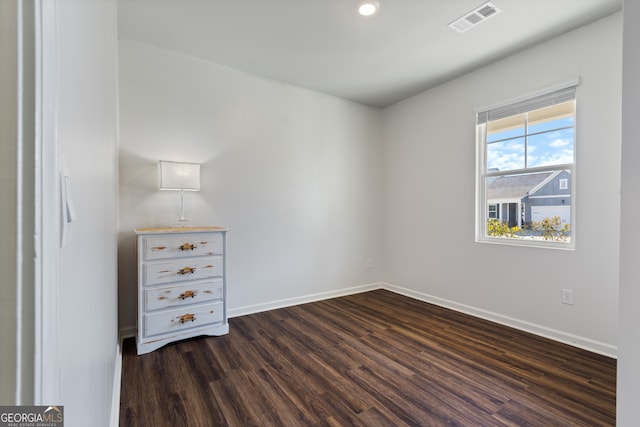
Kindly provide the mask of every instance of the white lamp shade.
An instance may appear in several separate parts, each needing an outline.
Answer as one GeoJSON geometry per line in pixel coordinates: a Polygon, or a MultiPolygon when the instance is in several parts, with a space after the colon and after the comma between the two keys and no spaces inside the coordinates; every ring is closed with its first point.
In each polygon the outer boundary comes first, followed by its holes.
{"type": "Polygon", "coordinates": [[[159,175],[160,177],[159,190],[175,190],[196,191],[200,190],[200,164],[165,161],[159,161],[159,175]]]}

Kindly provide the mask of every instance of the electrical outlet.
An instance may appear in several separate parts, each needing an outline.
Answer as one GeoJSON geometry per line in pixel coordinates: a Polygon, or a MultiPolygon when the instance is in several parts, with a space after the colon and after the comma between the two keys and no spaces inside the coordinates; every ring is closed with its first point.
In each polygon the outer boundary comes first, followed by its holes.
{"type": "Polygon", "coordinates": [[[562,289],[561,298],[562,303],[565,304],[569,305],[573,305],[573,290],[567,289],[562,289]]]}
{"type": "Polygon", "coordinates": [[[373,264],[372,258],[367,258],[366,261],[366,267],[370,268],[374,265],[373,264]]]}

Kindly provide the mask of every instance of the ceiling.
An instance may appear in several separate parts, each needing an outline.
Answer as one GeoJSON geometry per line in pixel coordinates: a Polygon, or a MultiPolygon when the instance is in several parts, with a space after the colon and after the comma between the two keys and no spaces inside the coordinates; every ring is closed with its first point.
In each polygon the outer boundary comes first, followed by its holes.
{"type": "Polygon", "coordinates": [[[533,45],[622,9],[623,0],[491,0],[502,12],[463,33],[459,33],[448,27],[449,23],[483,4],[486,0],[379,0],[381,7],[378,14],[365,19],[356,13],[357,0],[118,0],[119,38],[182,53],[270,79],[326,93],[375,107],[382,108],[533,45]]]}

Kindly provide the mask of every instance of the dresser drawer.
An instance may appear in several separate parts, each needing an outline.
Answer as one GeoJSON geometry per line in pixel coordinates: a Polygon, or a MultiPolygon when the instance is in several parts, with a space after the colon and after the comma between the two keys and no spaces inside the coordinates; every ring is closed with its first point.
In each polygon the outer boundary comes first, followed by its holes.
{"type": "Polygon", "coordinates": [[[151,311],[175,306],[179,306],[200,303],[222,299],[223,297],[223,279],[219,278],[209,282],[188,284],[168,287],[147,289],[144,291],[145,299],[145,310],[151,311]]]}
{"type": "Polygon", "coordinates": [[[204,279],[223,276],[223,260],[221,256],[208,258],[199,258],[180,260],[168,262],[144,264],[144,286],[204,279]]]}
{"type": "Polygon", "coordinates": [[[156,237],[144,237],[143,242],[142,253],[145,260],[151,260],[173,258],[181,258],[197,256],[204,256],[219,255],[223,253],[223,235],[219,233],[214,233],[210,234],[188,234],[166,237],[168,236],[156,237]]]}
{"type": "Polygon", "coordinates": [[[224,307],[222,300],[214,303],[184,307],[176,309],[145,314],[144,317],[144,335],[148,336],[179,331],[221,322],[225,319],[223,315],[224,307]]]}

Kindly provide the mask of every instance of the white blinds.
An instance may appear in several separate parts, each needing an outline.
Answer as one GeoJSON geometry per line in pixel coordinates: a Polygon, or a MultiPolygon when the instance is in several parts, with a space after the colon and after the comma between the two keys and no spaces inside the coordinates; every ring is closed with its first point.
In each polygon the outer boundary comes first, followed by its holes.
{"type": "Polygon", "coordinates": [[[482,124],[507,117],[570,101],[575,99],[576,85],[573,85],[535,96],[516,102],[494,108],[491,108],[477,113],[477,124],[482,124]]]}

